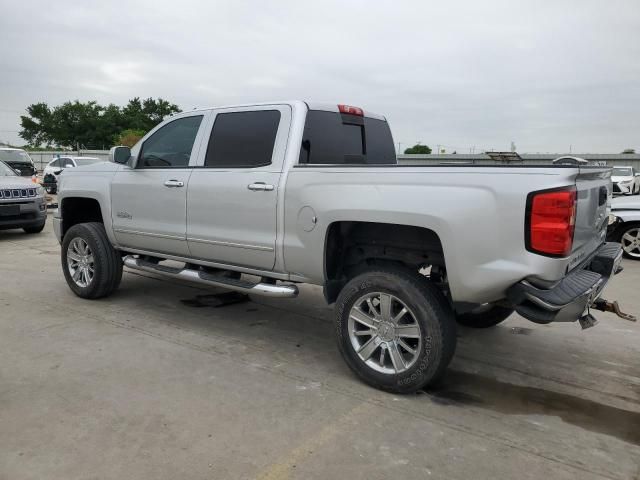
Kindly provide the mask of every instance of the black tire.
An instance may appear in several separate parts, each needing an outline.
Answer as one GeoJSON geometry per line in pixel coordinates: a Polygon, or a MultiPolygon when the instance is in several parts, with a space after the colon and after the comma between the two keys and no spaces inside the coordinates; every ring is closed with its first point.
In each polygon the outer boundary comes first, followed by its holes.
{"type": "Polygon", "coordinates": [[[436,381],[441,377],[452,358],[456,348],[456,323],[451,307],[442,293],[423,276],[401,266],[371,266],[348,282],[341,291],[336,302],[335,313],[335,325],[339,350],[347,364],[364,382],[376,388],[397,393],[412,393],[436,381]],[[391,294],[404,303],[413,313],[416,321],[420,327],[423,347],[419,350],[418,357],[410,368],[400,373],[385,373],[379,372],[370,367],[359,357],[350,340],[348,321],[352,307],[361,297],[374,292],[391,294]]]}
{"type": "Polygon", "coordinates": [[[102,298],[109,295],[119,286],[122,276],[122,258],[119,252],[110,243],[103,225],[99,223],[83,223],[72,226],[66,233],[63,240],[61,257],[62,267],[66,281],[73,292],[81,298],[92,299],[102,298]],[[76,284],[71,275],[67,262],[67,256],[69,245],[76,238],[80,238],[86,242],[91,250],[94,261],[94,276],[91,282],[85,287],[76,284]]]}
{"type": "Polygon", "coordinates": [[[45,222],[41,223],[43,224],[32,226],[22,228],[24,232],[28,234],[36,234],[42,232],[45,226],[45,222]]]}
{"type": "Polygon", "coordinates": [[[639,251],[637,250],[634,252],[636,256],[629,254],[625,248],[625,244],[622,237],[628,232],[632,230],[636,230],[640,229],[640,222],[627,222],[629,223],[624,223],[618,227],[614,236],[615,240],[623,245],[623,256],[626,258],[638,261],[640,258],[640,253],[635,253],[639,251]]]}
{"type": "Polygon", "coordinates": [[[515,309],[494,305],[489,309],[476,312],[473,311],[462,314],[456,315],[456,319],[458,323],[467,327],[476,328],[490,328],[500,323],[508,318],[514,311],[515,309]]]}

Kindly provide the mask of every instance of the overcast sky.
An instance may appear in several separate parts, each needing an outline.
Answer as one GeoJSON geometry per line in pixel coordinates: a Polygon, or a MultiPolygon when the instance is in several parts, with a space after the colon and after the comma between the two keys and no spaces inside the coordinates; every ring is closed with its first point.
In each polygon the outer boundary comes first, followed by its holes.
{"type": "Polygon", "coordinates": [[[437,1],[201,1],[140,1],[116,2],[11,0],[4,2],[0,19],[0,140],[23,143],[18,136],[20,115],[28,104],[44,101],[52,105],[75,99],[121,104],[133,97],[162,97],[188,108],[281,99],[304,99],[352,104],[388,116],[396,143],[404,148],[417,142],[468,153],[470,148],[508,150],[513,139],[519,152],[566,152],[573,144],[573,152],[618,152],[625,148],[640,148],[640,0],[437,1]]]}

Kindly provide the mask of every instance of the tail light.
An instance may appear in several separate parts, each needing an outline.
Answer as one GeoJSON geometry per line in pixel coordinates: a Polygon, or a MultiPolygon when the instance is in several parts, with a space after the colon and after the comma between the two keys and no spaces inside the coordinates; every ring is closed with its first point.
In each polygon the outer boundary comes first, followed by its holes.
{"type": "Polygon", "coordinates": [[[529,193],[527,200],[527,207],[525,233],[527,250],[543,255],[555,257],[566,257],[571,253],[575,227],[577,197],[576,188],[572,186],[564,188],[529,193]]]}
{"type": "Polygon", "coordinates": [[[358,107],[348,105],[340,104],[339,103],[338,108],[340,113],[353,115],[358,116],[364,116],[364,113],[362,109],[358,107]]]}

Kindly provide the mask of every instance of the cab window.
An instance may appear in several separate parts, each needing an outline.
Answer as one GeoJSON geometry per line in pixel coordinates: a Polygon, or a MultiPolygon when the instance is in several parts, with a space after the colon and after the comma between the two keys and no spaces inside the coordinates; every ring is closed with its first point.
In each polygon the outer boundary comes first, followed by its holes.
{"type": "Polygon", "coordinates": [[[281,115],[278,110],[262,110],[242,112],[222,113],[217,115],[214,124],[208,146],[205,162],[205,167],[220,168],[248,168],[264,166],[271,164],[276,137],[281,115]]]}
{"type": "Polygon", "coordinates": [[[199,115],[180,118],[170,122],[162,127],[146,140],[142,146],[137,164],[137,168],[183,168],[188,166],[195,139],[199,129],[203,116],[199,115]]]}

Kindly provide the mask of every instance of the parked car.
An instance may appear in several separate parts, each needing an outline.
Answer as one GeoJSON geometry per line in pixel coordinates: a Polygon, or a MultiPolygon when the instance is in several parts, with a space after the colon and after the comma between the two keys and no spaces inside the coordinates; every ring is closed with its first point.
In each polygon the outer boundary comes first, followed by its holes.
{"type": "Polygon", "coordinates": [[[37,170],[31,158],[27,152],[21,149],[6,147],[0,147],[0,160],[15,170],[19,172],[19,175],[27,177],[33,177],[37,174],[37,170]]]}
{"type": "Polygon", "coordinates": [[[43,188],[34,184],[31,180],[19,176],[15,169],[0,161],[0,230],[14,229],[21,228],[27,233],[40,233],[45,226],[47,214],[43,188]]]}
{"type": "Polygon", "coordinates": [[[456,350],[456,322],[480,328],[496,325],[515,312],[536,323],[577,322],[586,328],[595,324],[588,307],[605,310],[610,304],[598,297],[612,275],[619,272],[622,253],[619,243],[605,243],[611,170],[569,157],[554,165],[397,165],[392,136],[385,117],[355,107],[298,101],[196,110],[171,116],[148,133],[134,148],[114,147],[109,154],[112,162],[70,169],[59,180],[59,208],[54,218],[54,229],[61,244],[61,264],[69,288],[79,297],[93,299],[107,296],[119,286],[124,265],[132,269],[258,295],[286,298],[298,295],[297,282],[322,285],[327,303],[335,303],[335,331],[340,352],[351,369],[368,384],[389,391],[410,393],[441,377],[456,350]],[[180,268],[162,263],[168,259],[185,263],[180,268]],[[258,276],[253,282],[240,274],[258,276]]]}
{"type": "Polygon", "coordinates": [[[614,166],[612,174],[613,192],[615,194],[620,194],[633,195],[640,194],[640,173],[636,172],[634,168],[630,166],[614,166]]]}
{"type": "Polygon", "coordinates": [[[621,242],[625,257],[636,260],[640,260],[640,199],[636,198],[614,198],[611,207],[611,214],[613,217],[610,222],[608,238],[612,241],[621,242]]]}
{"type": "Polygon", "coordinates": [[[96,157],[81,157],[59,156],[48,163],[43,172],[43,185],[47,192],[54,195],[57,191],[57,176],[66,168],[75,168],[79,166],[97,163],[105,161],[96,157]]]}

